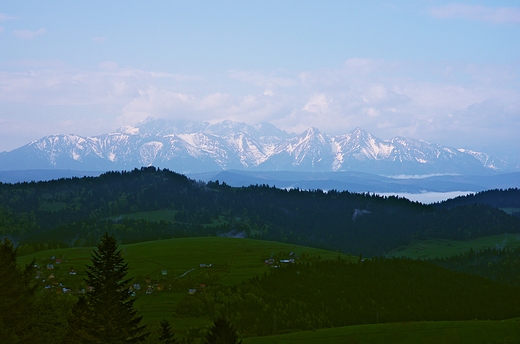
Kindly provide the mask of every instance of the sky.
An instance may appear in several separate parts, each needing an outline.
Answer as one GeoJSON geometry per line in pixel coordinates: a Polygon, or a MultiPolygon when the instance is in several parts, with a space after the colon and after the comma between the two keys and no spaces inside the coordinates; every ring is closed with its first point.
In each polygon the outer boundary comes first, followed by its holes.
{"type": "Polygon", "coordinates": [[[253,124],[269,122],[288,132],[300,133],[312,126],[329,135],[345,134],[359,127],[382,139],[404,136],[453,147],[471,149],[507,158],[520,157],[520,1],[348,1],[269,0],[227,1],[19,1],[0,2],[0,152],[12,150],[44,136],[61,133],[91,136],[112,132],[123,125],[134,125],[149,117],[206,121],[214,123],[227,119],[253,124]]]}

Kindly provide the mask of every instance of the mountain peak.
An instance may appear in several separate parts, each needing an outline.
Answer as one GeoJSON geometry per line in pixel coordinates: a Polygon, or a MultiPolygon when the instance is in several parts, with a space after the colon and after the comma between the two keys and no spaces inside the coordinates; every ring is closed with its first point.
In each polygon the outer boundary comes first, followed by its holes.
{"type": "Polygon", "coordinates": [[[321,135],[321,133],[319,129],[315,127],[311,127],[307,129],[303,134],[307,136],[312,135],[321,135]]]}
{"type": "Polygon", "coordinates": [[[361,128],[359,127],[357,127],[350,133],[352,137],[354,137],[358,138],[371,136],[368,132],[361,128]]]}
{"type": "Polygon", "coordinates": [[[116,132],[119,133],[131,135],[135,135],[139,134],[139,127],[136,127],[129,125],[119,128],[116,132]]]}
{"type": "Polygon", "coordinates": [[[136,167],[153,165],[183,173],[203,172],[229,169],[246,170],[357,171],[388,175],[399,174],[466,173],[488,173],[494,171],[507,171],[507,162],[486,154],[469,150],[460,150],[419,140],[397,137],[390,140],[381,140],[359,127],[347,134],[331,137],[323,133],[316,127],[309,128],[300,134],[289,134],[269,123],[262,123],[251,126],[245,123],[228,120],[216,124],[186,120],[173,120],[149,118],[135,125],[124,126],[115,132],[92,137],[83,137],[76,135],[50,135],[10,152],[0,153],[0,169],[6,170],[29,169],[46,169],[98,170],[131,169],[136,167]]]}

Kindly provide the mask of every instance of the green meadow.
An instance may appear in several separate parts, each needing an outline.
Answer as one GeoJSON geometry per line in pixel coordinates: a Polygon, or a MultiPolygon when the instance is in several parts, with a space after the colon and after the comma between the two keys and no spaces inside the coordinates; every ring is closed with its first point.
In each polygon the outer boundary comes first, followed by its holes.
{"type": "Polygon", "coordinates": [[[471,250],[477,251],[492,248],[500,249],[507,248],[515,249],[514,248],[520,247],[520,234],[502,234],[500,235],[482,237],[466,241],[460,241],[441,239],[415,240],[409,245],[398,248],[390,252],[388,256],[395,257],[406,257],[416,259],[443,258],[454,256],[467,252],[471,250]]]}
{"type": "MultiPolygon", "coordinates": [[[[135,282],[142,288],[136,292],[137,300],[135,304],[145,323],[157,323],[164,318],[170,320],[175,330],[180,330],[190,326],[200,327],[212,324],[209,319],[199,318],[177,318],[173,316],[173,308],[177,301],[186,295],[189,289],[200,289],[201,284],[209,287],[212,283],[237,284],[245,280],[268,271],[273,267],[265,265],[265,260],[271,258],[286,259],[291,257],[291,252],[301,260],[336,259],[340,254],[336,252],[276,242],[250,239],[217,237],[198,237],[161,240],[119,246],[129,267],[129,277],[133,277],[135,282]],[[148,285],[153,286],[153,293],[146,294],[148,285]]],[[[58,289],[62,286],[76,291],[86,287],[82,279],[86,277],[85,266],[90,264],[90,258],[93,248],[68,248],[42,251],[29,255],[19,257],[20,264],[27,264],[34,258],[41,274],[42,285],[51,285],[58,289]],[[52,270],[47,269],[48,264],[54,265],[52,270]],[[56,264],[56,259],[60,259],[62,263],[56,264]],[[72,270],[76,271],[75,275],[69,274],[72,270]]],[[[358,258],[341,254],[342,258],[357,261],[358,258]]]]}
{"type": "MultiPolygon", "coordinates": [[[[189,289],[199,289],[204,285],[209,288],[212,283],[237,284],[256,275],[262,274],[273,268],[264,264],[267,258],[284,259],[295,256],[301,260],[338,259],[337,252],[275,242],[247,239],[216,237],[201,237],[152,241],[120,246],[126,261],[129,265],[129,276],[142,286],[137,295],[136,308],[146,324],[156,324],[165,318],[171,322],[173,330],[181,336],[188,331],[197,331],[212,324],[212,320],[202,317],[179,317],[174,314],[175,304],[186,295],[189,289]],[[155,287],[149,295],[145,292],[148,285],[155,287]]],[[[377,324],[353,326],[292,333],[274,336],[244,338],[244,344],[281,343],[477,343],[516,343],[520,336],[519,318],[505,321],[451,321],[377,324]]],[[[90,258],[93,248],[69,248],[43,251],[19,257],[20,264],[27,264],[34,258],[39,267],[42,285],[61,285],[74,291],[84,288],[85,266],[90,263],[90,258]],[[54,269],[47,271],[46,264],[53,264],[54,269]],[[56,265],[56,259],[61,259],[61,263],[56,265]],[[76,271],[75,275],[69,274],[72,270],[76,271]]],[[[394,255],[421,257],[459,254],[465,250],[485,248],[498,244],[505,244],[507,248],[520,246],[520,238],[515,235],[501,235],[464,242],[441,240],[432,240],[417,242],[394,255]]],[[[358,257],[341,255],[343,259],[357,261],[358,257]]]]}
{"type": "Polygon", "coordinates": [[[162,221],[167,222],[175,222],[175,215],[177,211],[169,209],[162,209],[160,210],[150,211],[125,214],[118,216],[111,217],[112,220],[123,219],[140,220],[144,220],[154,222],[158,222],[162,221]]]}
{"type": "Polygon", "coordinates": [[[446,343],[453,344],[463,344],[520,343],[520,319],[512,319],[505,321],[449,321],[427,322],[415,322],[380,324],[363,325],[299,332],[282,335],[248,338],[243,339],[244,344],[288,344],[292,343],[325,344],[415,344],[442,344],[446,343]]]}
{"type": "MultiPolygon", "coordinates": [[[[109,219],[113,221],[122,220],[142,220],[150,222],[160,222],[175,223],[179,223],[176,218],[177,210],[171,209],[162,209],[158,210],[148,211],[128,213],[110,217],[109,219]]],[[[226,223],[224,216],[219,216],[218,219],[214,219],[207,223],[203,224],[204,227],[218,226],[226,223]]]]}

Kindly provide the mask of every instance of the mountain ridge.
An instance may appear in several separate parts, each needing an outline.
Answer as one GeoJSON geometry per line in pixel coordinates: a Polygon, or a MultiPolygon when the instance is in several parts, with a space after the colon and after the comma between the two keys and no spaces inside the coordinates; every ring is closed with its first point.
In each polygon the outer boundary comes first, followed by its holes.
{"type": "Polygon", "coordinates": [[[288,133],[268,123],[253,125],[228,120],[213,124],[206,122],[149,118],[135,125],[126,125],[110,133],[87,137],[74,134],[57,134],[44,137],[9,152],[0,152],[0,170],[50,169],[99,170],[129,169],[144,166],[154,166],[172,169],[182,173],[196,173],[221,170],[282,171],[312,171],[316,172],[357,171],[388,175],[441,173],[448,174],[485,174],[511,171],[506,161],[488,154],[463,148],[458,149],[411,138],[395,137],[389,140],[380,139],[358,127],[346,134],[330,136],[313,127],[300,134],[288,133]]]}

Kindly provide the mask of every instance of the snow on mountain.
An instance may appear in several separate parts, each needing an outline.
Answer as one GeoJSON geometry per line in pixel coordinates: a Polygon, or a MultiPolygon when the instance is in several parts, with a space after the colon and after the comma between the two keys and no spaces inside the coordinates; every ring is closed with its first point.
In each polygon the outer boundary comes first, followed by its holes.
{"type": "Polygon", "coordinates": [[[149,118],[139,124],[121,127],[114,132],[93,137],[60,134],[45,137],[9,152],[0,153],[0,170],[46,169],[99,170],[131,169],[136,167],[153,165],[185,173],[235,169],[239,170],[308,171],[359,171],[389,175],[396,174],[465,173],[479,174],[507,170],[507,162],[480,152],[463,149],[457,149],[410,138],[396,137],[389,140],[382,140],[359,128],[343,135],[329,136],[312,127],[300,134],[289,134],[268,123],[263,123],[252,126],[240,122],[226,121],[214,124],[184,120],[173,121],[149,118]]]}
{"type": "Polygon", "coordinates": [[[476,159],[481,162],[484,166],[493,170],[502,170],[506,168],[507,164],[507,162],[497,157],[493,157],[487,154],[470,150],[464,149],[458,149],[459,152],[473,156],[476,159]]]}
{"type": "Polygon", "coordinates": [[[151,166],[155,160],[158,154],[164,146],[165,145],[161,142],[155,141],[150,141],[152,142],[147,142],[142,145],[139,147],[140,163],[146,166],[151,166]]]}
{"type": "Polygon", "coordinates": [[[341,153],[341,160],[344,161],[350,158],[358,160],[379,160],[388,158],[388,157],[395,148],[393,144],[374,137],[372,135],[360,128],[356,128],[355,130],[348,134],[334,137],[334,141],[338,144],[338,152],[341,153]]]}
{"type": "Polygon", "coordinates": [[[333,152],[331,139],[323,134],[316,128],[310,128],[300,135],[281,142],[275,149],[271,155],[264,161],[260,167],[263,170],[311,170],[321,171],[332,169],[333,152]]]}

